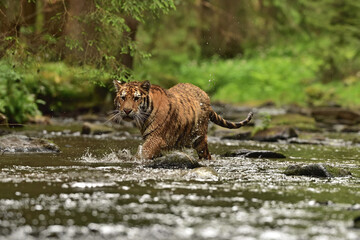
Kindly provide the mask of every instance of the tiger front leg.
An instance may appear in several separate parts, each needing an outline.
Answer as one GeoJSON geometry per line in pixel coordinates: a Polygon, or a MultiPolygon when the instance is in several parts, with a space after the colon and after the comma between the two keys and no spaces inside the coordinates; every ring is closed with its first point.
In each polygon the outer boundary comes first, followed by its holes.
{"type": "Polygon", "coordinates": [[[196,150],[199,157],[199,159],[204,159],[211,160],[211,156],[209,152],[207,143],[207,139],[206,134],[205,136],[201,136],[196,139],[193,144],[193,148],[196,150]]]}
{"type": "Polygon", "coordinates": [[[166,146],[165,141],[160,138],[153,139],[149,138],[144,142],[144,143],[141,150],[138,152],[139,156],[143,159],[152,159],[160,156],[161,154],[161,150],[166,146]]]}

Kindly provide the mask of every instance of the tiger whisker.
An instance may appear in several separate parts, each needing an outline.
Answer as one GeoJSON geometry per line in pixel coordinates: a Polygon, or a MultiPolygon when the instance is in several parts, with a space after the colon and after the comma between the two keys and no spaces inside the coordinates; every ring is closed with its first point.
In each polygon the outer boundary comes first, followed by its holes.
{"type": "Polygon", "coordinates": [[[107,123],[111,121],[116,122],[120,122],[120,121],[122,118],[119,111],[117,110],[113,111],[111,114],[113,115],[109,117],[109,119],[104,123],[107,123]]]}

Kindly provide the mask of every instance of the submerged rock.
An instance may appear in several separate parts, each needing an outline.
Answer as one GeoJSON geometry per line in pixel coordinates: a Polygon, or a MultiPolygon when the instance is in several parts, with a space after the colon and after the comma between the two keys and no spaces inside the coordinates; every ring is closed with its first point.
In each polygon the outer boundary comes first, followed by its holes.
{"type": "Polygon", "coordinates": [[[275,142],[279,140],[284,140],[298,137],[298,135],[294,129],[290,127],[271,127],[273,128],[269,128],[256,132],[252,137],[252,139],[258,141],[275,142]]]}
{"type": "Polygon", "coordinates": [[[354,226],[353,227],[357,229],[360,229],[360,216],[359,216],[355,218],[354,219],[354,226]]]}
{"type": "Polygon", "coordinates": [[[60,152],[60,150],[58,146],[50,141],[46,139],[36,138],[30,137],[23,135],[6,135],[1,137],[0,138],[0,152],[5,153],[56,153],[60,152]]]}
{"type": "Polygon", "coordinates": [[[191,178],[193,178],[205,180],[216,180],[216,181],[220,179],[219,175],[214,168],[210,167],[199,167],[192,169],[183,175],[191,178]]]}
{"type": "Polygon", "coordinates": [[[223,156],[226,157],[237,157],[241,156],[249,158],[286,158],[286,156],[280,153],[270,151],[266,150],[253,150],[241,149],[234,151],[225,153],[223,156]]]}
{"type": "Polygon", "coordinates": [[[291,165],[287,167],[284,173],[289,176],[302,176],[321,177],[325,177],[329,178],[334,177],[343,177],[351,175],[352,174],[348,171],[344,169],[321,164],[312,164],[303,166],[297,165],[291,165]]]}
{"type": "Polygon", "coordinates": [[[6,135],[11,133],[11,131],[8,131],[10,130],[0,128],[0,136],[6,135]]]}
{"type": "Polygon", "coordinates": [[[151,163],[146,165],[146,167],[155,168],[176,169],[192,169],[201,167],[201,165],[193,158],[183,153],[177,152],[173,153],[171,153],[161,157],[154,159],[151,163]]]}
{"type": "Polygon", "coordinates": [[[85,122],[82,127],[81,135],[82,134],[98,135],[102,134],[111,133],[115,131],[113,128],[103,125],[99,124],[95,124],[87,122],[85,122]]]}

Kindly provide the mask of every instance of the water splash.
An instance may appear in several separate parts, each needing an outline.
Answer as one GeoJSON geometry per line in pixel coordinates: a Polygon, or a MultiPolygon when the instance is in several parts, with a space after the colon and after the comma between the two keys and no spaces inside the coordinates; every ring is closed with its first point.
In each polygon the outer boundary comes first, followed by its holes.
{"type": "Polygon", "coordinates": [[[103,162],[106,163],[110,163],[125,162],[130,160],[134,160],[134,156],[131,153],[129,149],[123,149],[116,152],[113,150],[109,153],[102,155],[104,156],[98,157],[94,155],[94,154],[90,152],[89,148],[87,148],[82,156],[78,159],[77,160],[81,162],[94,163],[99,163],[103,162]]]}

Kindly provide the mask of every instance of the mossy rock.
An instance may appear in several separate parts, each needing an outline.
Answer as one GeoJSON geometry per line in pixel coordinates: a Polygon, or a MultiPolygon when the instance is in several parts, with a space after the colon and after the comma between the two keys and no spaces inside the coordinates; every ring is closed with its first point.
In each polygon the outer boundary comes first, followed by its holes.
{"type": "Polygon", "coordinates": [[[99,124],[95,124],[87,122],[85,122],[82,127],[81,135],[82,134],[98,135],[102,134],[111,133],[115,131],[113,128],[103,125],[99,124]]]}
{"type": "Polygon", "coordinates": [[[262,130],[257,131],[252,137],[253,140],[260,141],[271,142],[275,142],[279,140],[284,140],[296,137],[298,137],[298,135],[294,128],[288,127],[271,127],[273,128],[269,128],[262,130]]]}
{"type": "Polygon", "coordinates": [[[272,118],[271,125],[274,126],[285,126],[292,127],[298,129],[310,131],[314,131],[318,130],[315,119],[312,117],[302,115],[293,113],[289,114],[286,114],[274,116],[272,118]]]}
{"type": "Polygon", "coordinates": [[[221,137],[222,140],[247,140],[251,139],[251,135],[252,135],[251,131],[247,131],[245,132],[241,132],[234,134],[232,134],[221,137]]]}
{"type": "Polygon", "coordinates": [[[60,150],[58,146],[52,142],[46,139],[39,138],[35,138],[22,135],[6,135],[1,137],[0,138],[0,152],[7,153],[56,153],[60,152],[60,150]]]}
{"type": "Polygon", "coordinates": [[[312,164],[303,166],[297,165],[291,165],[286,168],[284,173],[289,176],[300,176],[321,177],[325,177],[329,178],[336,177],[343,177],[351,175],[351,173],[347,170],[341,168],[329,166],[330,165],[316,164],[312,164]]]}
{"type": "Polygon", "coordinates": [[[321,122],[327,124],[339,124],[354,125],[360,123],[360,112],[353,110],[343,108],[339,107],[319,107],[311,110],[311,114],[315,119],[317,122],[321,122]]]}
{"type": "Polygon", "coordinates": [[[192,169],[202,167],[194,158],[183,153],[178,152],[174,152],[158,158],[155,158],[151,163],[146,165],[146,167],[155,168],[176,169],[192,169]]]}

